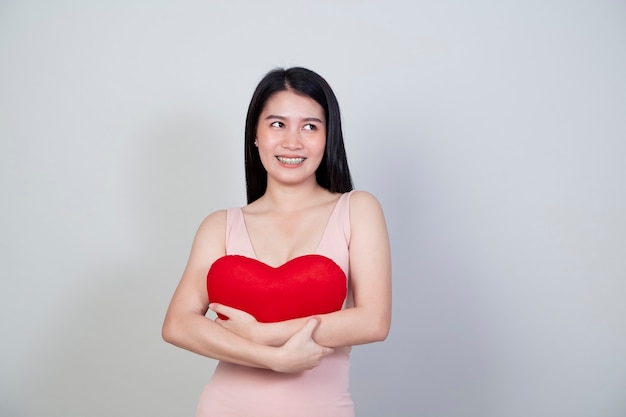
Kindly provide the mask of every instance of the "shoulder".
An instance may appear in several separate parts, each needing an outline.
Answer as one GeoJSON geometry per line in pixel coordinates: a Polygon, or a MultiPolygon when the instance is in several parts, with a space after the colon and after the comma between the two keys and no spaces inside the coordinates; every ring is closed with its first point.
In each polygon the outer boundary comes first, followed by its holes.
{"type": "Polygon", "coordinates": [[[362,228],[369,228],[384,224],[384,217],[382,207],[378,200],[373,194],[366,191],[361,191],[359,190],[350,192],[350,206],[349,210],[350,216],[350,223],[354,231],[362,228]]]}
{"type": "Polygon", "coordinates": [[[217,258],[225,253],[226,221],[227,210],[219,210],[210,214],[203,220],[198,228],[193,241],[190,259],[190,263],[196,263],[204,267],[208,264],[209,265],[217,258]]]}
{"type": "Polygon", "coordinates": [[[389,261],[389,238],[385,218],[380,204],[378,200],[373,194],[363,191],[356,191],[351,194],[350,209],[350,218],[351,236],[349,245],[351,258],[352,271],[358,271],[368,273],[365,271],[372,271],[381,266],[387,265],[389,261]]]}
{"type": "Polygon", "coordinates": [[[218,210],[209,214],[201,223],[199,227],[197,232],[197,236],[205,237],[208,235],[217,235],[218,238],[225,233],[227,214],[227,210],[218,210]]]}
{"type": "Polygon", "coordinates": [[[349,193],[350,195],[350,211],[355,213],[363,210],[370,211],[372,210],[377,211],[381,211],[381,206],[378,200],[372,193],[365,191],[360,190],[356,190],[349,193]]]}
{"type": "Polygon", "coordinates": [[[219,225],[225,224],[226,221],[227,211],[226,209],[222,210],[218,210],[211,213],[202,221],[200,227],[211,227],[219,225]]]}

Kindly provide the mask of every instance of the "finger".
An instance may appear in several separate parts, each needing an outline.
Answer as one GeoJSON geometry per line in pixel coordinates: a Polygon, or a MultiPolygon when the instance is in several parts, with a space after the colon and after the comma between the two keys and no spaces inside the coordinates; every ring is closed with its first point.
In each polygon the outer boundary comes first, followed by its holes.
{"type": "Polygon", "coordinates": [[[229,317],[233,315],[233,313],[239,311],[231,307],[217,303],[210,303],[209,305],[209,309],[216,313],[221,314],[224,316],[228,316],[229,317]]]}
{"type": "Polygon", "coordinates": [[[332,354],[334,352],[334,348],[324,347],[322,349],[322,356],[326,356],[332,354]]]}
{"type": "Polygon", "coordinates": [[[307,336],[312,338],[312,335],[315,330],[319,324],[320,323],[320,319],[316,317],[314,317],[307,321],[307,322],[304,326],[300,331],[300,333],[307,336]]]}

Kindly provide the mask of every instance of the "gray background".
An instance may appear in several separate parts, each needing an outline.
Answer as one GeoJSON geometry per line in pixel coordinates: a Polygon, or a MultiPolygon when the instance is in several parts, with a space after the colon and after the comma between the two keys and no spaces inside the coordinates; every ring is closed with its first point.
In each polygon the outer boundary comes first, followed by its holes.
{"type": "Polygon", "coordinates": [[[264,73],[276,66],[304,65],[321,73],[334,87],[343,110],[347,151],[357,186],[375,193],[385,208],[394,254],[394,322],[387,342],[353,349],[352,388],[359,416],[492,417],[614,417],[626,415],[626,221],[626,81],[626,4],[622,1],[318,1],[23,1],[0,1],[0,160],[2,205],[0,219],[0,415],[7,417],[192,416],[199,393],[215,363],[161,342],[160,329],[166,306],[182,271],[196,226],[212,210],[244,204],[243,135],[245,112],[253,89],[264,73]]]}

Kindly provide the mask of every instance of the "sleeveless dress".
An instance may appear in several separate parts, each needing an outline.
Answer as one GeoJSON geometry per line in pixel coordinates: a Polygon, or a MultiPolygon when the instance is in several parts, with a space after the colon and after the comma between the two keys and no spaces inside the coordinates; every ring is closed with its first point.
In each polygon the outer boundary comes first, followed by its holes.
{"type": "MultiPolygon", "coordinates": [[[[197,409],[196,417],[354,417],[354,406],[349,390],[349,365],[350,347],[335,348],[333,353],[323,358],[318,366],[310,370],[292,374],[287,374],[220,361],[212,377],[202,392],[197,409]]],[[[349,208],[350,192],[340,196],[329,218],[315,254],[331,258],[345,273],[348,292],[344,304],[344,308],[352,305],[352,295],[348,287],[349,277],[349,253],[350,229],[349,208]]],[[[226,255],[240,255],[255,259],[255,254],[245,225],[242,208],[227,209],[226,241],[226,255]]]]}

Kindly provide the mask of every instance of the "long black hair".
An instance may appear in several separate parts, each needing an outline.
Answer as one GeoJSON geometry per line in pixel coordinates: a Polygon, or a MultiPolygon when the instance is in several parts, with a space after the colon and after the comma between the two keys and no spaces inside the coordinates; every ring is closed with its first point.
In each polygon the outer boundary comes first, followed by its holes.
{"type": "Polygon", "coordinates": [[[326,144],[323,158],[316,172],[316,179],[318,184],[332,192],[344,193],[353,190],[353,185],[347,161],[342,132],[339,106],[335,95],[328,83],[318,74],[305,68],[294,67],[287,69],[280,68],[270,71],[260,82],[254,92],[247,113],[245,131],[245,164],[247,200],[250,204],[259,198],[265,193],[267,186],[267,173],[261,162],[258,150],[254,144],[260,115],[268,99],[275,93],[288,90],[310,98],[317,102],[324,109],[326,120],[326,144]]]}

